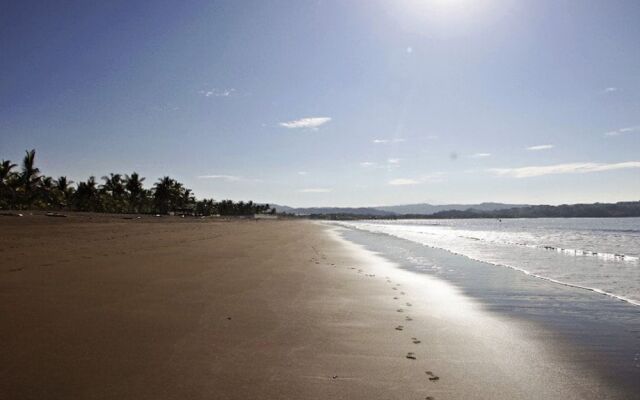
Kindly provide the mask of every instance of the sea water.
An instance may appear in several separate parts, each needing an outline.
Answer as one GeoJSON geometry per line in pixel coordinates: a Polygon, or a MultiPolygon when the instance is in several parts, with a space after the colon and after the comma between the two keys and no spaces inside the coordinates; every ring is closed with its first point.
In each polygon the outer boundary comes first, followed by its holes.
{"type": "Polygon", "coordinates": [[[404,239],[424,245],[441,249],[502,268],[511,268],[554,283],[593,291],[620,299],[640,307],[640,218],[541,218],[535,219],[390,220],[373,220],[338,223],[343,226],[404,239]]]}
{"type": "Polygon", "coordinates": [[[487,311],[511,318],[516,322],[541,324],[549,333],[546,339],[566,343],[575,361],[598,370],[605,380],[632,393],[640,392],[640,229],[640,218],[572,219],[543,219],[403,220],[371,220],[334,222],[343,237],[381,255],[395,263],[400,268],[417,273],[425,273],[451,284],[487,311]]]}

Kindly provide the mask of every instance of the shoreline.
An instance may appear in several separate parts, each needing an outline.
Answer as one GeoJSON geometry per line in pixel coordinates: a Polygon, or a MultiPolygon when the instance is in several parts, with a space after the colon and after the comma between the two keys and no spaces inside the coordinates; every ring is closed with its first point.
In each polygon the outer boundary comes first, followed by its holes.
{"type": "Polygon", "coordinates": [[[1,271],[0,338],[6,345],[0,350],[1,366],[0,398],[212,398],[398,399],[417,398],[624,398],[588,371],[569,365],[546,342],[549,333],[539,328],[525,334],[505,320],[485,315],[477,305],[450,285],[399,268],[378,255],[336,237],[317,223],[305,221],[175,221],[168,219],[150,222],[105,219],[87,224],[79,219],[30,218],[0,220],[0,237],[7,245],[0,254],[7,262],[1,271]]]}
{"type": "Polygon", "coordinates": [[[510,268],[496,268],[495,264],[483,262],[449,251],[381,234],[345,229],[344,234],[350,240],[363,246],[371,251],[384,253],[386,257],[396,262],[401,269],[447,282],[480,306],[481,312],[501,319],[505,318],[527,330],[541,329],[559,346],[556,351],[564,352],[567,361],[583,368],[596,371],[598,376],[622,392],[635,393],[639,390],[640,365],[638,359],[640,341],[635,333],[640,329],[640,321],[637,307],[626,302],[596,293],[539,279],[510,268]]]}

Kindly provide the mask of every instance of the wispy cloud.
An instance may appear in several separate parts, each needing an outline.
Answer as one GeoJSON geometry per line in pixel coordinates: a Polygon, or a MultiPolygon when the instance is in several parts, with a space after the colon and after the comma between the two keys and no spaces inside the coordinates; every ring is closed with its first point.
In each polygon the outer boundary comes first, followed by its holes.
{"type": "Polygon", "coordinates": [[[388,181],[388,184],[393,185],[416,185],[420,183],[420,181],[414,179],[406,178],[399,178],[388,181]]]}
{"type": "Polygon", "coordinates": [[[604,91],[602,92],[606,93],[610,93],[615,92],[619,90],[617,87],[608,87],[602,90],[604,91]]]}
{"type": "Polygon", "coordinates": [[[218,179],[228,181],[238,181],[242,180],[242,178],[238,176],[228,175],[202,175],[197,177],[200,179],[218,179]]]}
{"type": "Polygon", "coordinates": [[[627,127],[612,131],[606,132],[603,134],[606,136],[617,136],[626,134],[631,133],[640,132],[640,125],[637,126],[627,127]]]}
{"type": "Polygon", "coordinates": [[[302,189],[298,190],[298,192],[303,193],[325,193],[332,192],[332,189],[330,188],[304,188],[306,189],[302,189]]]}
{"type": "Polygon", "coordinates": [[[371,141],[375,144],[381,144],[394,143],[398,143],[405,142],[405,139],[401,138],[397,138],[393,139],[374,139],[371,141]]]}
{"type": "Polygon", "coordinates": [[[232,88],[211,88],[213,89],[205,90],[201,90],[198,92],[206,97],[227,97],[232,96],[235,92],[236,94],[236,89],[232,88]]]}
{"type": "Polygon", "coordinates": [[[364,167],[366,168],[371,167],[376,165],[376,163],[367,161],[363,162],[360,162],[360,166],[364,167]]]}
{"type": "Polygon", "coordinates": [[[630,162],[612,163],[595,163],[591,162],[581,163],[571,163],[542,166],[533,166],[513,168],[496,168],[487,170],[498,175],[517,178],[525,178],[557,174],[566,174],[587,173],[636,168],[640,168],[640,161],[628,161],[630,162]]]}
{"type": "Polygon", "coordinates": [[[303,176],[307,175],[308,173],[305,171],[300,171],[296,174],[303,176]]]}
{"type": "Polygon", "coordinates": [[[473,158],[483,158],[490,157],[491,155],[491,153],[476,153],[470,156],[473,158]]]}
{"type": "Polygon", "coordinates": [[[387,163],[392,164],[399,164],[401,160],[398,158],[388,158],[387,161],[387,163]]]}
{"type": "Polygon", "coordinates": [[[279,125],[286,128],[291,129],[316,129],[332,120],[332,118],[328,117],[309,117],[285,122],[281,122],[279,125]]]}
{"type": "Polygon", "coordinates": [[[393,185],[416,185],[426,183],[435,183],[442,182],[445,175],[443,172],[434,172],[429,174],[423,175],[417,178],[400,178],[394,179],[389,181],[388,184],[393,185]]]}
{"type": "Polygon", "coordinates": [[[550,149],[555,147],[554,145],[550,144],[546,144],[542,145],[538,145],[527,147],[526,149],[530,151],[538,151],[550,149]]]}

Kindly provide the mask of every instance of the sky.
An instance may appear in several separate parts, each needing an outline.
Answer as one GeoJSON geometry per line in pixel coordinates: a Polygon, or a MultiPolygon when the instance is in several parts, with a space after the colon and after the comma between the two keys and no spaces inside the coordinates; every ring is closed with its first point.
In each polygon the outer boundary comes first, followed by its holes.
{"type": "Polygon", "coordinates": [[[294,206],[371,206],[428,202],[433,204],[495,202],[543,204],[640,200],[640,1],[538,0],[196,1],[111,1],[106,2],[78,1],[0,1],[0,159],[20,160],[27,149],[36,148],[39,168],[49,176],[65,175],[77,182],[93,176],[136,171],[147,178],[147,187],[164,174],[180,180],[200,198],[249,200],[294,206]]]}

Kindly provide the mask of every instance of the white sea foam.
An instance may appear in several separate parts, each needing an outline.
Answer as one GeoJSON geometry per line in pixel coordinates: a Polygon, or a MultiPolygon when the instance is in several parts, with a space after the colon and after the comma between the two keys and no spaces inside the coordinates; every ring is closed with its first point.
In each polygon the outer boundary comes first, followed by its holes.
{"type": "Polygon", "coordinates": [[[517,270],[534,277],[562,285],[588,290],[619,299],[640,306],[640,218],[608,219],[534,219],[496,220],[414,220],[341,222],[340,225],[376,233],[385,234],[438,248],[476,260],[517,270]]]}

